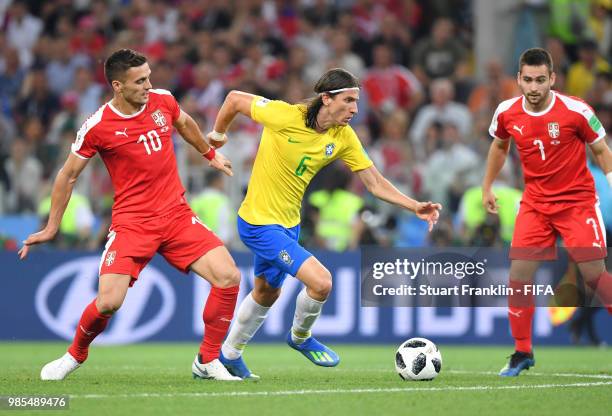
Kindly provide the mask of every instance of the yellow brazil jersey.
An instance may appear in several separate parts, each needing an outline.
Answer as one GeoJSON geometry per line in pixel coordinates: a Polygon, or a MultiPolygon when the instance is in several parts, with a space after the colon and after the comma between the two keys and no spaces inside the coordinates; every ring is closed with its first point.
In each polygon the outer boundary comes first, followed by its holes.
{"type": "Polygon", "coordinates": [[[290,229],[300,223],[300,209],[305,190],[313,177],[323,167],[339,158],[354,172],[371,167],[372,163],[351,126],[340,126],[332,128],[323,133],[319,133],[305,126],[305,108],[303,104],[292,105],[282,101],[273,101],[257,96],[251,104],[251,118],[264,126],[246,196],[238,212],[240,218],[253,225],[278,224],[290,229]]]}

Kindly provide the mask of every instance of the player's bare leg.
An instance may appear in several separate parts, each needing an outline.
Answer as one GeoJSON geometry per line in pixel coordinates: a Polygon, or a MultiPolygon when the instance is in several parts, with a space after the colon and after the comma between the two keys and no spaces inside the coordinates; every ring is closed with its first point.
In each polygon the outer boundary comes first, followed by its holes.
{"type": "Polygon", "coordinates": [[[319,342],[311,334],[311,329],[321,313],[324,304],[332,288],[332,274],[312,255],[300,267],[296,277],[303,282],[306,286],[298,295],[296,302],[296,308],[292,327],[287,337],[287,344],[302,353],[307,358],[316,365],[328,367],[336,366],[339,362],[339,357],[335,352],[319,342]]]}
{"type": "Polygon", "coordinates": [[[532,349],[532,323],[534,311],[535,310],[533,297],[525,295],[524,286],[533,284],[535,272],[539,266],[539,262],[530,260],[511,260],[509,287],[513,290],[513,294],[508,298],[508,314],[512,335],[515,341],[515,352],[512,354],[508,363],[500,372],[500,376],[518,376],[521,371],[535,365],[532,349]]]}
{"type": "Polygon", "coordinates": [[[278,298],[281,292],[281,288],[277,288],[270,285],[263,275],[255,278],[253,290],[243,299],[238,310],[236,318],[226,340],[221,349],[220,359],[225,366],[232,374],[248,380],[259,380],[260,377],[252,373],[247,366],[242,357],[243,352],[246,346],[264,322],[270,308],[278,298]]]}
{"type": "Polygon", "coordinates": [[[212,287],[203,312],[203,319],[205,328],[204,335],[199,351],[192,364],[192,372],[195,378],[199,378],[226,381],[239,381],[243,379],[231,375],[219,360],[219,356],[221,344],[227,333],[233,316],[239,289],[240,273],[232,257],[224,246],[220,246],[211,250],[194,262],[190,267],[194,272],[208,281],[212,287]]]}
{"type": "Polygon", "coordinates": [[[131,279],[130,275],[112,274],[100,275],[98,295],[85,309],[77,326],[73,342],[66,353],[61,357],[47,364],[42,368],[40,376],[42,380],[62,380],[79,367],[87,358],[90,344],[106,327],[110,318],[121,306],[125,298],[131,279]]]}
{"type": "Polygon", "coordinates": [[[607,309],[610,314],[612,314],[612,275],[606,269],[604,259],[596,260],[578,263],[578,267],[586,283],[594,292],[601,302],[607,309]]]}

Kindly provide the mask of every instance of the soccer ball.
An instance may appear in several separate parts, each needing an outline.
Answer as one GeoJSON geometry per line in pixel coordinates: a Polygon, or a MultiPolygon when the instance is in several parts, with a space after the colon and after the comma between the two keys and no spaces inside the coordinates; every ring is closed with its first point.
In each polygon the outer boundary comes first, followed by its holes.
{"type": "Polygon", "coordinates": [[[442,358],[440,352],[435,344],[429,340],[424,338],[411,338],[400,345],[396,352],[395,359],[395,367],[398,374],[403,380],[432,380],[439,374],[442,364],[442,358]]]}

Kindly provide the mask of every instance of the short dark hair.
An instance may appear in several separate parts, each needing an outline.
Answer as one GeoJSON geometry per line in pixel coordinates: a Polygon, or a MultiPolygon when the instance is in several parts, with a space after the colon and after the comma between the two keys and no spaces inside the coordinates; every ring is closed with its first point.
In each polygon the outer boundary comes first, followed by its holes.
{"type": "Polygon", "coordinates": [[[532,48],[528,49],[522,53],[519,59],[519,73],[524,65],[537,66],[546,65],[548,69],[550,75],[553,71],[553,63],[552,58],[549,52],[542,48],[532,48]]]}
{"type": "Polygon", "coordinates": [[[111,85],[113,80],[123,81],[125,72],[130,68],[140,66],[147,62],[147,58],[143,55],[131,49],[121,49],[116,51],[107,58],[104,64],[104,71],[107,82],[111,85]]]}
{"type": "Polygon", "coordinates": [[[308,101],[306,110],[305,119],[306,126],[312,129],[316,129],[316,117],[323,104],[322,97],[324,93],[332,97],[340,93],[330,93],[330,91],[346,88],[351,88],[360,87],[359,79],[348,71],[341,68],[333,68],[324,73],[317,82],[314,87],[314,91],[318,95],[308,101]]]}

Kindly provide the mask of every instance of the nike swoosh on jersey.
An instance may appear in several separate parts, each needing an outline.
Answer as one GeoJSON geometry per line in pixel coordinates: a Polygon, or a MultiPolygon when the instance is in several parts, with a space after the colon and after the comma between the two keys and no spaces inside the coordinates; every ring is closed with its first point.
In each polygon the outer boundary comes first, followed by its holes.
{"type": "Polygon", "coordinates": [[[289,143],[301,143],[301,142],[296,140],[291,137],[289,137],[288,140],[289,143]]]}

